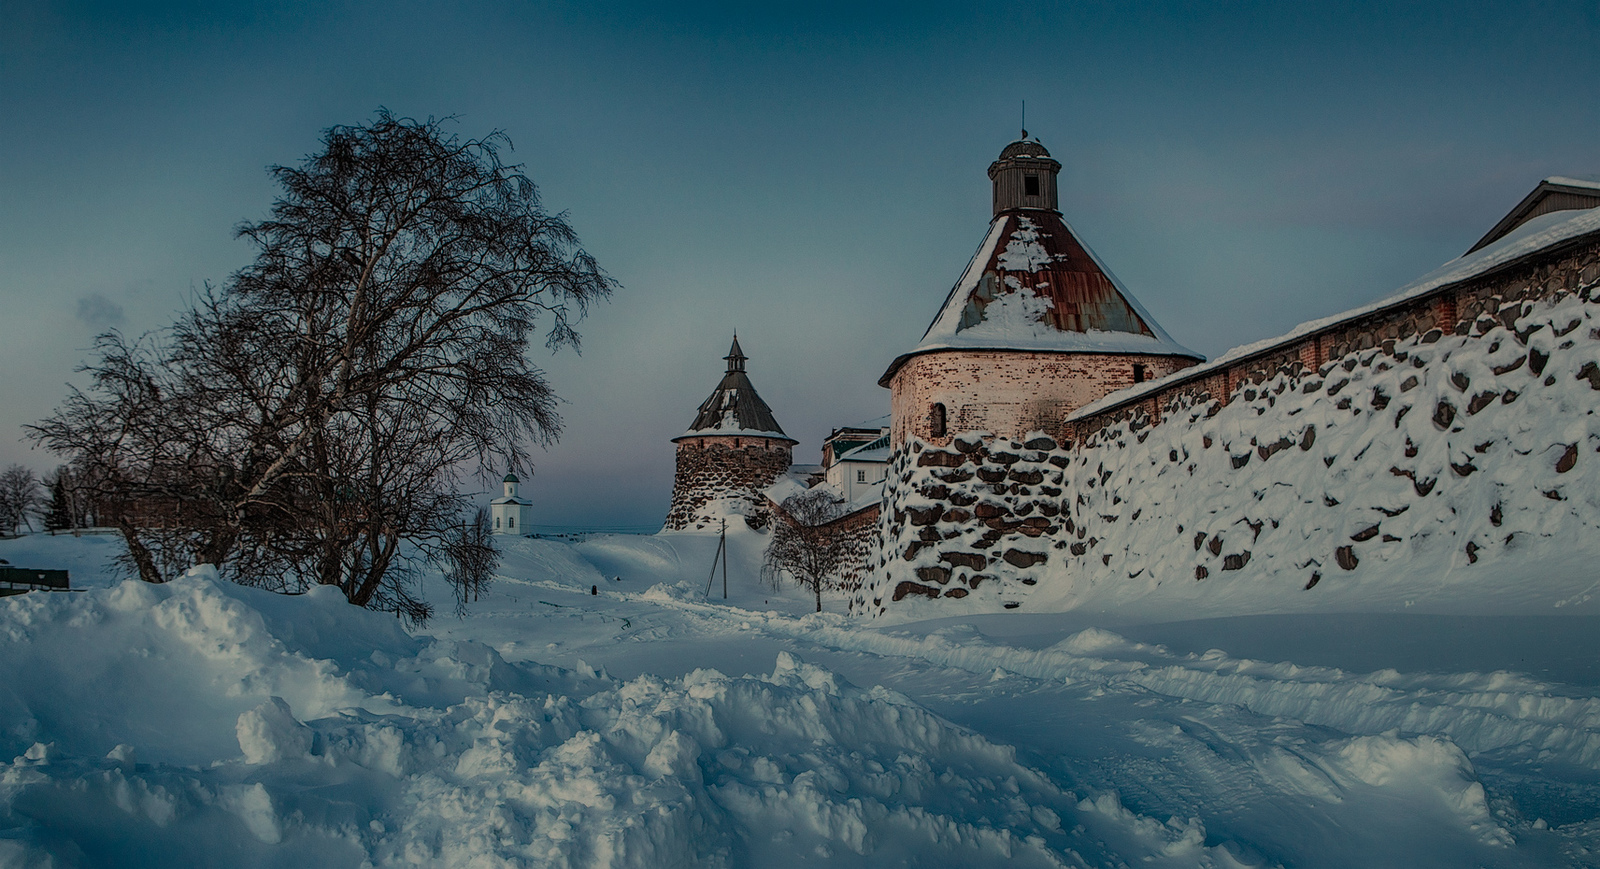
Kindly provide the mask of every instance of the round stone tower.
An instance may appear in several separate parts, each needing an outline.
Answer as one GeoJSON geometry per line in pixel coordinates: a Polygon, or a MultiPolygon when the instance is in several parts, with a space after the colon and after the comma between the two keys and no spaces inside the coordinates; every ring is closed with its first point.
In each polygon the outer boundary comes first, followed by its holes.
{"type": "Polygon", "coordinates": [[[791,467],[794,440],[785,435],[767,405],[759,397],[745,370],[746,359],[735,336],[722,380],[701,407],[688,432],[672,440],[677,447],[674,491],[664,530],[716,530],[720,519],[732,514],[741,515],[758,527],[767,518],[760,493],[791,467]]]}
{"type": "Polygon", "coordinates": [[[993,216],[987,235],[918,345],[893,361],[878,383],[891,390],[891,445],[897,449],[913,438],[944,446],[959,432],[977,430],[1018,441],[1037,431],[1058,439],[1067,414],[1112,392],[1193,365],[1202,357],[1174,342],[1063,220],[1058,208],[1057,177],[1062,165],[1024,131],[1024,138],[1007,145],[987,172],[992,182],[993,216]]]}

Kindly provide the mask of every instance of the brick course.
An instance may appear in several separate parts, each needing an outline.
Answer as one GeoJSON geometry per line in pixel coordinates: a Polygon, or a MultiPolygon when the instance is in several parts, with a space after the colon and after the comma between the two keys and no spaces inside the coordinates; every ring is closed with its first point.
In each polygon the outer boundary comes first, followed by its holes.
{"type": "Polygon", "coordinates": [[[1058,432],[1071,412],[1114,391],[1134,385],[1134,365],[1144,365],[1147,379],[1156,379],[1196,363],[1191,359],[1175,356],[997,351],[952,350],[931,352],[911,358],[895,374],[891,384],[891,445],[897,449],[914,438],[936,445],[948,445],[952,433],[983,430],[1001,438],[1023,439],[1031,432],[1058,432]],[[945,405],[947,417],[946,434],[936,437],[931,430],[931,409],[935,403],[945,405]]]}

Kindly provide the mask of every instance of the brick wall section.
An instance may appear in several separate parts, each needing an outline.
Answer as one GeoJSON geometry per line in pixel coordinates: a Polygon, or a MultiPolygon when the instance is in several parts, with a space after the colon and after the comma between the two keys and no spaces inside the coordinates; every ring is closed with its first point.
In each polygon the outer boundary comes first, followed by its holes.
{"type": "Polygon", "coordinates": [[[897,371],[891,385],[892,446],[898,449],[914,438],[938,446],[949,445],[951,434],[964,431],[987,431],[1004,438],[1022,439],[1032,432],[1058,432],[1069,413],[1114,391],[1134,385],[1134,365],[1144,365],[1147,379],[1156,379],[1196,363],[1191,359],[1169,356],[953,350],[932,352],[911,358],[897,371]],[[947,432],[936,438],[930,428],[932,409],[936,403],[946,407],[947,432]]]}
{"type": "Polygon", "coordinates": [[[1069,422],[1058,430],[1062,442],[1081,444],[1095,432],[1119,422],[1157,421],[1181,406],[1216,400],[1226,404],[1237,390],[1259,384],[1276,374],[1318,370],[1326,361],[1421,334],[1425,342],[1447,334],[1462,335],[1481,333],[1485,327],[1508,322],[1520,314],[1522,302],[1550,298],[1600,281],[1600,238],[1593,235],[1576,239],[1535,256],[1387,308],[1336,323],[1314,333],[1259,351],[1222,369],[1204,372],[1191,379],[1182,379],[1156,392],[1069,422]]]}
{"type": "Polygon", "coordinates": [[[665,530],[690,530],[710,528],[721,513],[711,509],[714,502],[732,500],[742,505],[747,519],[756,527],[764,526],[767,516],[766,499],[759,494],[792,465],[792,446],[788,441],[762,437],[705,436],[683,438],[677,445],[676,469],[671,506],[664,526],[665,530]]]}

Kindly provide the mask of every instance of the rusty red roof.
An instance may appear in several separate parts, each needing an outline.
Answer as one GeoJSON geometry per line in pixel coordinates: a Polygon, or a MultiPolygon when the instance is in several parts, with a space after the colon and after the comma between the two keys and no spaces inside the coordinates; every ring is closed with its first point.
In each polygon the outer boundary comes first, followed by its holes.
{"type": "Polygon", "coordinates": [[[918,354],[949,349],[987,349],[1082,353],[1110,353],[1202,357],[1175,342],[1077,236],[1055,208],[1054,172],[1060,167],[1035,140],[1010,143],[989,171],[996,184],[996,212],[986,237],[915,349],[897,358],[878,382],[885,387],[904,361],[918,354]]]}

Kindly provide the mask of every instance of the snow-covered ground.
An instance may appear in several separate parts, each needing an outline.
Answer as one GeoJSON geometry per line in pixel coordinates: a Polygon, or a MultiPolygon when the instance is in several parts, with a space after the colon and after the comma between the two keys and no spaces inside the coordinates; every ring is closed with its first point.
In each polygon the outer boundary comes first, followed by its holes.
{"type": "Polygon", "coordinates": [[[20,565],[70,567],[82,593],[34,593],[0,600],[0,866],[1080,866],[1600,866],[1600,616],[1498,616],[1490,606],[1457,614],[1225,615],[1197,603],[1186,621],[1151,623],[1129,611],[981,614],[891,626],[809,609],[803,592],[762,587],[755,571],[764,537],[741,528],[732,538],[727,602],[718,572],[706,596],[715,536],[600,537],[580,544],[509,540],[499,582],[463,619],[446,612],[419,634],[323,593],[284,598],[196,576],[163,586],[117,582],[104,566],[116,539],[36,536],[0,543],[0,557],[20,565]]]}

